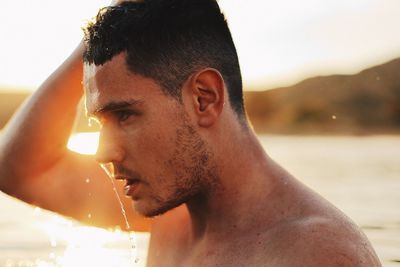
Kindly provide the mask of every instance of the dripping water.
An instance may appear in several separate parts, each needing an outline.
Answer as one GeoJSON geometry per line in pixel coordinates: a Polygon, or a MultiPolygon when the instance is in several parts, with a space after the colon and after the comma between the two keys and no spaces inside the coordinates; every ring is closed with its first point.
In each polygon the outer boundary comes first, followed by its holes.
{"type": "Polygon", "coordinates": [[[124,218],[127,230],[131,229],[130,228],[130,225],[128,221],[125,209],[120,197],[118,193],[116,188],[115,183],[112,177],[112,172],[110,169],[113,167],[111,166],[107,166],[107,164],[100,164],[100,165],[105,172],[109,178],[113,186],[113,190],[115,194],[120,206],[121,212],[124,218]]]}
{"type": "Polygon", "coordinates": [[[129,232],[129,240],[131,244],[131,252],[134,263],[138,263],[139,260],[137,256],[136,236],[134,232],[135,231],[130,231],[131,228],[127,217],[125,208],[117,191],[115,183],[112,177],[112,170],[113,166],[110,164],[100,164],[100,165],[106,174],[109,178],[112,184],[113,188],[113,190],[115,194],[120,206],[121,212],[125,221],[125,224],[126,228],[129,232]]]}

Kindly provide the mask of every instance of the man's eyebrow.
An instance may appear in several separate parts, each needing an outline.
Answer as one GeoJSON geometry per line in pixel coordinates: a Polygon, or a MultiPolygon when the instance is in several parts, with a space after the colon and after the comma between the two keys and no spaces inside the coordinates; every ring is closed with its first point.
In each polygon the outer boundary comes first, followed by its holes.
{"type": "Polygon", "coordinates": [[[122,101],[118,102],[112,101],[101,107],[97,109],[90,114],[87,114],[91,117],[97,117],[102,114],[112,111],[118,110],[134,106],[138,106],[142,104],[145,101],[141,100],[131,100],[127,101],[122,101]]]}

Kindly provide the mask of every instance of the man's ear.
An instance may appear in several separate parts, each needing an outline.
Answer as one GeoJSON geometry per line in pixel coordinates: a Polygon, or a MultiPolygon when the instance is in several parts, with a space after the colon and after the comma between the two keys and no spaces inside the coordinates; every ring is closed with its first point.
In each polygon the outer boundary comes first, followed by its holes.
{"type": "Polygon", "coordinates": [[[193,105],[194,111],[197,121],[198,125],[202,127],[209,127],[213,125],[219,117],[223,109],[225,98],[225,85],[224,81],[220,72],[214,69],[210,68],[206,68],[198,72],[191,76],[189,83],[189,92],[191,96],[191,101],[193,105]]]}

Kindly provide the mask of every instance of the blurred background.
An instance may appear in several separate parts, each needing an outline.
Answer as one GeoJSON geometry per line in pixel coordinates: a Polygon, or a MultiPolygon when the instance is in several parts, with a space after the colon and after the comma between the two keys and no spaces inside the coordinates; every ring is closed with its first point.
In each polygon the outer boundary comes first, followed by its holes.
{"type": "MultiPolygon", "coordinates": [[[[298,178],[347,213],[367,234],[385,266],[400,266],[400,134],[400,37],[398,33],[400,2],[396,0],[304,0],[298,1],[240,0],[220,0],[219,2],[227,17],[239,55],[243,76],[247,111],[252,124],[267,152],[298,178]]],[[[97,12],[100,7],[108,5],[106,0],[66,1],[51,0],[29,1],[0,1],[2,14],[0,20],[0,129],[4,126],[18,107],[73,50],[82,37],[81,29],[97,12]]],[[[52,213],[27,205],[0,193],[0,266],[132,266],[130,246],[127,235],[118,231],[108,231],[85,226],[52,213]]],[[[68,147],[82,153],[94,153],[96,144],[93,133],[81,133],[91,131],[85,117],[80,115],[68,147]]],[[[144,265],[148,238],[147,234],[138,234],[139,267],[144,265]]]]}

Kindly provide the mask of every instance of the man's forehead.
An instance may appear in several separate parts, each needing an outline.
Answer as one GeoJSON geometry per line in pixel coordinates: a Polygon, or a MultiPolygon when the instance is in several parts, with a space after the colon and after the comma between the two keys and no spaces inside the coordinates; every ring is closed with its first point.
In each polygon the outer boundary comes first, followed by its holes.
{"type": "Polygon", "coordinates": [[[97,66],[93,64],[84,63],[83,70],[83,83],[84,89],[86,93],[89,92],[98,91],[99,89],[99,84],[98,86],[99,80],[99,75],[101,75],[103,71],[104,72],[105,72],[104,65],[101,65],[97,66]]]}
{"type": "Polygon", "coordinates": [[[84,63],[84,70],[83,83],[85,92],[86,104],[88,109],[92,109],[93,104],[96,106],[105,101],[119,101],[121,97],[127,97],[123,95],[134,93],[134,88],[133,83],[131,80],[131,74],[126,65],[125,57],[125,53],[120,53],[104,63],[99,65],[84,63]]]}
{"type": "Polygon", "coordinates": [[[84,86],[85,96],[85,103],[86,109],[88,114],[92,114],[95,110],[99,108],[97,105],[99,104],[100,96],[100,92],[98,89],[95,79],[97,68],[98,67],[93,64],[84,63],[83,88],[84,86]]]}
{"type": "Polygon", "coordinates": [[[127,82],[121,76],[121,68],[120,64],[116,64],[115,59],[102,65],[99,65],[84,63],[84,75],[83,79],[85,95],[85,104],[88,115],[94,114],[99,110],[101,110],[110,103],[116,103],[121,102],[128,96],[126,95],[134,93],[123,89],[123,84],[127,82]]]}
{"type": "Polygon", "coordinates": [[[97,65],[93,63],[89,63],[85,62],[84,65],[84,79],[85,85],[84,83],[86,89],[90,89],[91,84],[95,81],[99,79],[99,76],[103,76],[103,79],[108,76],[112,76],[112,77],[120,79],[124,75],[129,77],[130,72],[126,64],[126,56],[124,52],[116,55],[109,60],[101,64],[97,65]]]}
{"type": "Polygon", "coordinates": [[[143,103],[144,99],[151,98],[155,96],[164,95],[158,83],[151,79],[132,72],[127,68],[124,54],[121,54],[114,57],[109,61],[102,65],[89,64],[85,63],[84,66],[84,73],[83,82],[85,93],[85,103],[88,114],[92,114],[106,106],[110,103],[119,103],[137,101],[143,103]]]}
{"type": "Polygon", "coordinates": [[[83,68],[83,75],[84,89],[87,90],[89,89],[89,81],[94,79],[96,71],[96,66],[93,64],[84,63],[83,68]]]}

